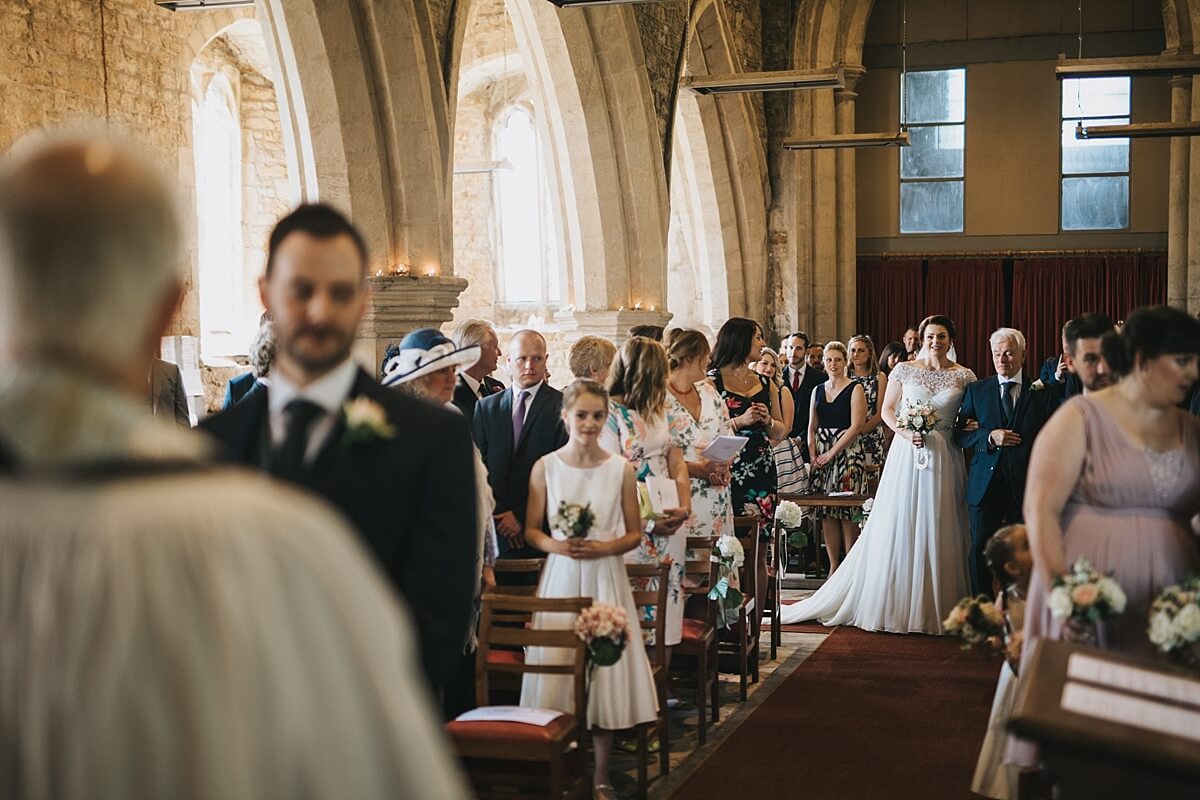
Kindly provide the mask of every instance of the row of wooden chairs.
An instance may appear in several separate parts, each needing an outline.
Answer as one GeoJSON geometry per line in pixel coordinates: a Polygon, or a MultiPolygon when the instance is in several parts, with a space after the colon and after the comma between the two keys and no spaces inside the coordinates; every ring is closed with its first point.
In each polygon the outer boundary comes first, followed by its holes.
{"type": "MultiPolygon", "coordinates": [[[[446,727],[479,797],[548,796],[554,798],[586,796],[587,715],[586,710],[586,648],[570,630],[534,630],[530,624],[533,613],[577,613],[591,604],[591,598],[542,599],[535,596],[543,558],[497,561],[499,587],[483,597],[476,668],[477,704],[482,707],[499,701],[517,703],[524,674],[571,675],[575,683],[575,715],[562,715],[546,727],[500,721],[450,722],[446,727]],[[524,652],[530,646],[562,648],[573,654],[568,663],[535,665],[525,663],[524,652]]],[[[643,631],[652,632],[654,643],[648,650],[658,696],[659,714],[656,722],[636,728],[639,797],[647,796],[650,740],[659,741],[659,775],[666,776],[670,767],[670,736],[667,701],[669,686],[693,689],[698,716],[698,742],[705,745],[708,725],[720,720],[718,660],[723,652],[733,657],[738,665],[741,699],[747,698],[747,683],[758,681],[759,613],[765,600],[760,593],[758,517],[735,519],[735,531],[745,550],[746,563],[740,574],[741,603],[734,624],[725,629],[718,628],[715,603],[706,598],[717,577],[717,564],[710,558],[718,537],[689,537],[684,586],[688,607],[680,643],[674,647],[670,675],[666,669],[664,609],[668,584],[666,565],[626,565],[643,631]]]]}

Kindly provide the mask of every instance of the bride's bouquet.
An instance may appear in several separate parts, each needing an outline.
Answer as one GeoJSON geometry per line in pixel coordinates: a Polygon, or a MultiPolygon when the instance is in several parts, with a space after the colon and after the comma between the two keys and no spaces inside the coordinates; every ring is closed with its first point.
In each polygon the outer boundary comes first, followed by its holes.
{"type": "Polygon", "coordinates": [[[1200,577],[1190,577],[1181,583],[1165,588],[1152,603],[1149,616],[1149,638],[1163,653],[1170,653],[1192,668],[1200,669],[1200,577]]]}
{"type": "MultiPolygon", "coordinates": [[[[932,405],[928,403],[909,403],[896,414],[898,429],[918,434],[927,435],[935,429],[939,420],[932,405]]],[[[927,469],[929,462],[929,456],[926,448],[914,448],[914,465],[919,469],[927,469]]]]}
{"type": "Polygon", "coordinates": [[[1064,638],[1069,641],[1092,644],[1096,643],[1096,626],[1105,619],[1123,613],[1128,599],[1116,581],[1095,571],[1086,557],[1080,556],[1066,575],[1055,577],[1047,602],[1053,618],[1064,621],[1064,638]]]}

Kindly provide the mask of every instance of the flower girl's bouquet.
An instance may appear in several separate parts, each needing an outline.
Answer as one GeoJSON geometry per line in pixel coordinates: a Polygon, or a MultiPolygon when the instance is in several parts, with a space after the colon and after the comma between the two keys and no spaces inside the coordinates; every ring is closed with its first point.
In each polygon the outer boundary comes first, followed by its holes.
{"type": "Polygon", "coordinates": [[[628,616],[624,609],[609,604],[597,603],[582,610],[575,621],[575,635],[587,645],[589,656],[590,666],[610,666],[618,661],[626,645],[628,616]]]}
{"type": "Polygon", "coordinates": [[[709,559],[717,564],[717,581],[710,589],[708,598],[717,602],[717,622],[722,627],[728,627],[736,621],[743,596],[738,589],[738,570],[745,562],[744,548],[739,540],[734,536],[726,534],[717,539],[709,559]]]}
{"type": "MultiPolygon", "coordinates": [[[[928,403],[909,403],[896,414],[899,429],[918,434],[926,435],[933,432],[939,420],[932,405],[928,403]]],[[[927,469],[929,462],[929,457],[927,448],[914,448],[914,465],[919,469],[927,469]]]]}
{"type": "Polygon", "coordinates": [[[584,505],[560,502],[554,524],[554,528],[569,538],[586,538],[595,522],[595,515],[591,508],[590,502],[584,505]]]}
{"type": "Polygon", "coordinates": [[[1080,556],[1067,574],[1055,578],[1046,603],[1055,619],[1064,620],[1064,638],[1069,641],[1092,644],[1097,642],[1096,627],[1103,620],[1123,613],[1127,602],[1125,594],[1116,581],[1095,571],[1086,557],[1080,556]]]}
{"type": "Polygon", "coordinates": [[[1006,632],[1004,615],[996,606],[991,598],[983,595],[972,598],[968,597],[960,600],[942,623],[945,632],[960,636],[963,641],[963,649],[968,650],[975,646],[987,643],[995,646],[1002,643],[1006,632]]]}
{"type": "Polygon", "coordinates": [[[1152,603],[1149,616],[1149,639],[1163,652],[1172,654],[1181,661],[1194,669],[1200,669],[1200,577],[1192,576],[1180,584],[1170,586],[1163,590],[1152,603]]]}

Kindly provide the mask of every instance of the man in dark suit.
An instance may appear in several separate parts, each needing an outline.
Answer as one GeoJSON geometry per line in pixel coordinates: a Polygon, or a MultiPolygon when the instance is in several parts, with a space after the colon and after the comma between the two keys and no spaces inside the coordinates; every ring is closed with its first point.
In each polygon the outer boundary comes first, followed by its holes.
{"type": "Polygon", "coordinates": [[[1040,388],[1023,372],[1025,341],[1021,332],[1011,328],[1001,328],[991,335],[990,342],[996,374],[968,386],[963,397],[954,434],[956,444],[973,452],[967,487],[967,497],[971,527],[971,547],[968,557],[972,594],[992,593],[992,576],[984,557],[984,548],[989,537],[1002,526],[1023,521],[1022,507],[1029,456],[1038,433],[1058,406],[1061,387],[1040,388]]]}
{"type": "Polygon", "coordinates": [[[261,297],[273,320],[278,346],[269,386],[205,422],[204,427],[222,443],[229,459],[263,469],[324,496],[347,516],[411,610],[417,628],[422,666],[435,692],[460,659],[479,576],[473,571],[477,539],[473,455],[468,427],[460,415],[384,388],[350,359],[356,330],[366,308],[367,252],[361,236],[341,214],[325,205],[300,206],[277,224],[270,237],[266,273],[260,280],[261,297]]]}
{"type": "Polygon", "coordinates": [[[1065,325],[1062,332],[1062,352],[1058,355],[1047,358],[1042,365],[1039,377],[1043,384],[1047,386],[1061,384],[1062,388],[1060,395],[1063,401],[1071,397],[1082,393],[1082,385],[1078,377],[1071,368],[1070,348],[1067,339],[1067,329],[1065,325]]]}
{"type": "Polygon", "coordinates": [[[273,327],[264,313],[260,326],[250,347],[249,359],[251,371],[230,379],[221,410],[227,409],[241,401],[247,396],[265,387],[271,367],[275,359],[277,344],[273,327]]]}
{"type": "Polygon", "coordinates": [[[153,362],[149,383],[151,412],[156,416],[170,416],[179,426],[190,427],[190,417],[186,393],[180,370],[176,364],[156,358],[153,362]]]}
{"type": "Polygon", "coordinates": [[[547,348],[546,340],[537,331],[521,330],[514,335],[508,347],[508,364],[512,385],[510,389],[484,398],[476,405],[473,423],[475,441],[486,466],[495,501],[495,518],[500,558],[528,558],[542,555],[527,546],[524,536],[530,472],[539,458],[565,445],[567,437],[561,418],[562,393],[545,383],[547,348]]]}
{"type": "Polygon", "coordinates": [[[828,378],[827,373],[806,364],[806,355],[809,345],[809,339],[804,331],[796,331],[785,338],[781,350],[788,363],[782,374],[782,380],[792,393],[794,404],[794,420],[790,436],[796,439],[801,452],[808,461],[807,436],[809,423],[810,401],[813,390],[828,378]]]}
{"type": "Polygon", "coordinates": [[[459,349],[478,346],[481,354],[478,362],[469,368],[458,372],[452,401],[463,413],[467,420],[472,420],[476,403],[484,397],[501,392],[505,389],[502,383],[490,377],[496,368],[501,354],[497,335],[493,326],[484,320],[470,319],[456,327],[451,338],[459,349]]]}

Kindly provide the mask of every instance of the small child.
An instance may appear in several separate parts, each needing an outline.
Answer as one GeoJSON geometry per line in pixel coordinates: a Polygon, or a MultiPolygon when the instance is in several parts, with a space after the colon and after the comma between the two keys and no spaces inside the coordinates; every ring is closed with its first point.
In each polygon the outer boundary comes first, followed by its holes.
{"type": "MultiPolygon", "coordinates": [[[[653,675],[637,623],[639,616],[622,556],[640,544],[642,532],[635,476],[628,462],[603,450],[598,441],[608,419],[608,395],[598,383],[584,379],[573,382],[564,392],[562,417],[569,436],[568,444],[538,460],[531,474],[525,536],[529,546],[549,554],[537,592],[538,597],[591,597],[594,601],[624,608],[630,624],[623,653],[616,664],[595,669],[586,712],[573,709],[572,677],[534,674],[524,676],[520,705],[586,715],[589,727],[596,729],[592,737],[595,756],[593,796],[605,800],[617,797],[609,781],[609,761],[615,732],[657,719],[658,705],[653,675]],[[596,519],[586,539],[568,538],[559,531],[546,535],[542,524],[548,521],[553,530],[556,511],[563,502],[581,505],[590,504],[596,519]]],[[[567,663],[568,653],[560,648],[530,647],[526,657],[529,664],[567,663]]],[[[537,614],[533,621],[534,628],[568,628],[574,624],[570,614],[537,614]]]]}
{"type": "Polygon", "coordinates": [[[984,553],[990,569],[1003,585],[997,604],[1006,619],[1005,657],[994,698],[986,736],[982,746],[971,788],[974,793],[999,800],[1012,800],[1018,797],[1019,767],[1003,763],[1007,738],[1006,726],[1010,716],[1017,688],[1017,666],[1020,661],[1025,602],[1032,569],[1032,561],[1025,525],[1016,524],[1001,528],[987,542],[984,553]]]}

